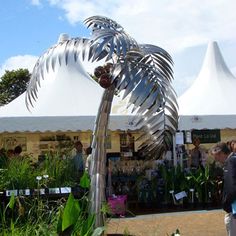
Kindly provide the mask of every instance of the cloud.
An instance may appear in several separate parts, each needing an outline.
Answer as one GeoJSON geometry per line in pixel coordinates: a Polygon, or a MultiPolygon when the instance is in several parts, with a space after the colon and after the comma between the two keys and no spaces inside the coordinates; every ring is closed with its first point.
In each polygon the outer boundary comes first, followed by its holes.
{"type": "Polygon", "coordinates": [[[31,55],[19,55],[10,58],[6,60],[0,68],[0,76],[2,76],[5,72],[5,70],[16,70],[21,68],[25,68],[29,70],[29,72],[32,72],[34,66],[38,57],[31,55]]]}
{"type": "Polygon", "coordinates": [[[31,0],[31,4],[36,6],[40,6],[41,5],[41,1],[39,0],[31,0]]]}
{"type": "Polygon", "coordinates": [[[72,25],[82,21],[86,18],[93,15],[105,15],[117,21],[138,41],[142,43],[145,42],[159,45],[171,51],[182,50],[183,48],[190,47],[197,45],[204,44],[210,40],[218,39],[218,41],[231,40],[235,39],[236,18],[235,11],[236,4],[235,0],[228,0],[226,5],[225,0],[210,0],[206,1],[184,0],[180,1],[142,0],[111,0],[101,1],[95,0],[91,1],[83,0],[48,0],[51,6],[61,9],[65,12],[65,17],[72,25]]]}

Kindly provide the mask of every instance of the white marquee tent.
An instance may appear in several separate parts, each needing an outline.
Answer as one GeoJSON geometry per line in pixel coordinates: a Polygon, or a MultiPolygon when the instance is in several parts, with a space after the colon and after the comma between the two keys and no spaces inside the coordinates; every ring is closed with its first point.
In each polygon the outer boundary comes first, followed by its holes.
{"type": "Polygon", "coordinates": [[[236,110],[235,101],[236,79],[230,71],[225,63],[218,46],[216,42],[210,42],[208,46],[204,61],[202,67],[198,76],[191,87],[178,99],[180,120],[179,123],[179,130],[204,129],[213,129],[236,128],[236,110]]]}
{"type": "MultiPolygon", "coordinates": [[[[71,60],[67,66],[57,66],[56,71],[51,71],[48,78],[41,83],[41,87],[39,90],[38,99],[29,113],[25,105],[25,93],[7,105],[0,108],[0,132],[33,132],[38,131],[42,132],[49,131],[66,131],[93,130],[94,123],[97,112],[103,91],[101,87],[89,77],[83,68],[82,64],[78,64],[71,60]]],[[[236,84],[236,79],[229,70],[226,65],[216,42],[211,42],[208,46],[202,69],[192,86],[178,99],[180,119],[179,124],[179,130],[236,128],[236,106],[234,106],[234,100],[236,84]]],[[[126,109],[127,101],[121,101],[120,97],[114,97],[109,129],[114,130],[122,130],[135,129],[131,121],[130,110],[126,109]]]]}

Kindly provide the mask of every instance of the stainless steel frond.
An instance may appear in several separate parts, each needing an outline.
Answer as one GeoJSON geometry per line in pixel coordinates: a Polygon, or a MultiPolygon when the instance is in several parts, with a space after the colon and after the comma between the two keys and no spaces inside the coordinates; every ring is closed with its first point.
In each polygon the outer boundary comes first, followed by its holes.
{"type": "Polygon", "coordinates": [[[114,56],[119,57],[122,55],[125,56],[128,51],[133,48],[137,48],[138,47],[138,43],[123,30],[123,27],[116,22],[106,17],[97,16],[93,16],[85,20],[84,22],[87,26],[87,27],[92,29],[92,34],[91,39],[92,45],[97,44],[98,46],[94,52],[94,54],[92,60],[93,61],[97,60],[100,54],[103,50],[105,50],[109,51],[109,52],[106,58],[107,61],[112,59],[114,56]]]}
{"type": "Polygon", "coordinates": [[[77,62],[78,58],[87,59],[93,62],[103,59],[113,62],[113,68],[111,72],[112,79],[112,85],[105,91],[99,108],[93,135],[93,145],[92,159],[90,199],[91,205],[91,210],[96,216],[96,227],[102,226],[101,204],[105,199],[105,183],[106,157],[105,140],[108,124],[112,100],[114,95],[124,90],[124,98],[129,96],[128,106],[133,105],[133,110],[137,112],[136,124],[140,125],[143,133],[139,139],[143,142],[142,146],[146,152],[147,157],[154,158],[160,158],[162,154],[165,150],[169,149],[172,142],[172,136],[177,128],[178,116],[178,107],[175,92],[171,85],[173,74],[172,68],[173,62],[170,55],[163,49],[154,45],[144,44],[140,45],[124,31],[123,27],[116,22],[106,17],[100,16],[93,16],[84,21],[88,28],[92,29],[92,34],[90,39],[75,38],[61,42],[48,49],[38,60],[33,70],[30,82],[27,89],[26,96],[26,103],[27,107],[33,106],[37,98],[37,93],[40,86],[40,82],[50,70],[55,70],[57,66],[68,65],[70,61],[77,62]]]}
{"type": "MultiPolygon", "coordinates": [[[[142,45],[134,50],[130,50],[126,55],[118,57],[117,62],[114,66],[113,71],[113,80],[116,84],[116,88],[118,92],[125,90],[123,97],[124,98],[130,95],[128,106],[132,104],[138,115],[138,120],[137,124],[142,126],[142,130],[146,133],[141,137],[145,140],[147,148],[154,145],[154,144],[167,147],[165,140],[159,137],[165,137],[165,132],[172,133],[173,135],[177,127],[178,117],[178,106],[175,92],[171,86],[171,82],[173,78],[172,73],[172,60],[169,54],[164,50],[158,47],[151,45],[142,45]]],[[[165,150],[165,148],[161,148],[160,150],[165,150]]]]}
{"type": "Polygon", "coordinates": [[[102,16],[93,16],[84,20],[84,22],[87,26],[87,27],[92,29],[92,30],[109,29],[118,30],[123,31],[123,27],[120,25],[115,21],[109,18],[102,16]]]}
{"type": "MultiPolygon", "coordinates": [[[[42,55],[38,59],[33,69],[30,81],[28,86],[26,92],[25,102],[28,110],[35,105],[33,104],[37,99],[38,88],[41,87],[41,80],[45,78],[45,74],[49,74],[50,70],[54,71],[57,66],[67,65],[69,61],[69,58],[77,62],[79,56],[84,60],[87,56],[89,60],[92,54],[91,51],[93,51],[96,45],[92,46],[89,44],[91,43],[88,39],[84,38],[72,38],[72,39],[57,43],[51,47],[42,55]]],[[[103,51],[100,55],[106,54],[108,53],[103,51]]]]}

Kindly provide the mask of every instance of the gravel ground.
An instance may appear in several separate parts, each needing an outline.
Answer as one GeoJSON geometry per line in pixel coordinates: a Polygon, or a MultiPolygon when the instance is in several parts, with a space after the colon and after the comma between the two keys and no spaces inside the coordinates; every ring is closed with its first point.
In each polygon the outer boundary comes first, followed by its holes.
{"type": "Polygon", "coordinates": [[[114,218],[109,221],[107,229],[107,234],[113,235],[118,234],[141,236],[165,236],[170,235],[177,230],[178,228],[182,236],[226,236],[226,232],[224,222],[224,212],[221,210],[204,210],[202,211],[190,211],[170,213],[154,214],[145,215],[141,215],[133,217],[119,218],[114,218]]]}

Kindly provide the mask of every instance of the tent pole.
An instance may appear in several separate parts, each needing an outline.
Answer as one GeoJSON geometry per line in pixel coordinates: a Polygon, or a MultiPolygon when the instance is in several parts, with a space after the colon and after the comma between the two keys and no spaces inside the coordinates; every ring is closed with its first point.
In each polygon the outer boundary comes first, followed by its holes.
{"type": "Polygon", "coordinates": [[[176,137],[174,133],[172,137],[173,137],[173,162],[174,166],[177,166],[177,162],[176,149],[176,137]]]}

